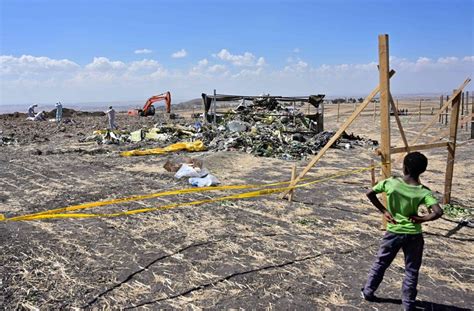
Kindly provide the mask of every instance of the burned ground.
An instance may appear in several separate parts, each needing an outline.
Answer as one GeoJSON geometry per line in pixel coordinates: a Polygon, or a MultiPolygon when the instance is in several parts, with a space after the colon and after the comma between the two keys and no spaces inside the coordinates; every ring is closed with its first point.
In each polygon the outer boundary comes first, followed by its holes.
{"type": "MultiPolygon", "coordinates": [[[[63,308],[112,309],[141,307],[150,309],[199,308],[224,309],[315,309],[398,310],[404,258],[400,254],[388,271],[378,294],[385,299],[377,303],[366,303],[359,298],[359,290],[365,279],[382,233],[379,229],[380,217],[363,196],[370,183],[370,172],[360,174],[333,180],[297,190],[293,203],[282,201],[275,195],[245,200],[229,201],[114,218],[70,219],[21,222],[0,222],[3,306],[7,309],[59,309],[63,308]]],[[[98,146],[93,143],[78,143],[79,133],[88,134],[105,123],[103,118],[83,116],[60,132],[53,124],[10,120],[0,120],[4,134],[18,133],[20,144],[0,147],[0,212],[8,217],[81,203],[189,187],[185,181],[178,181],[161,166],[176,155],[120,158],[117,151],[131,146],[98,146]]],[[[456,220],[442,219],[424,226],[426,247],[419,285],[419,297],[425,310],[470,309],[473,304],[473,230],[468,226],[460,226],[456,220]]],[[[206,167],[226,185],[275,182],[289,179],[291,162],[236,152],[204,153],[191,155],[203,160],[206,167]]],[[[310,178],[317,178],[349,168],[368,166],[373,152],[362,148],[348,150],[332,149],[311,173],[310,178]]],[[[473,147],[468,144],[459,148],[456,161],[453,200],[461,206],[472,207],[474,200],[470,186],[473,166],[473,147]]],[[[216,191],[158,198],[98,208],[93,211],[107,212],[215,197],[229,193],[216,191]]],[[[441,197],[446,150],[427,151],[430,161],[429,170],[422,179],[441,197]]],[[[378,139],[377,130],[366,126],[371,117],[365,117],[352,128],[355,133],[378,139]]],[[[152,120],[119,116],[119,121],[131,130],[152,120]]],[[[406,122],[408,131],[416,131],[418,124],[406,122]]],[[[296,161],[300,171],[308,161],[296,161]]],[[[460,140],[467,136],[461,132],[460,140]]]]}

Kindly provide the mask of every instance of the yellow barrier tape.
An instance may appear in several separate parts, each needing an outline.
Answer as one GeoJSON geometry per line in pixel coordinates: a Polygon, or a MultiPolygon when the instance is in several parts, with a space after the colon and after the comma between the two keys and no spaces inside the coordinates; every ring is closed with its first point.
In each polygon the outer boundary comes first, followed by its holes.
{"type": "Polygon", "coordinates": [[[142,150],[136,149],[137,150],[125,151],[119,154],[124,157],[131,156],[157,155],[165,154],[169,152],[173,152],[185,150],[191,152],[202,151],[206,150],[203,142],[199,140],[192,142],[181,142],[169,145],[163,148],[154,148],[142,150]]]}
{"type": "MultiPolygon", "coordinates": [[[[175,203],[159,207],[144,208],[114,213],[97,213],[93,214],[83,213],[72,213],[68,214],[54,213],[40,213],[27,215],[4,219],[6,221],[19,221],[64,218],[82,218],[105,217],[113,217],[138,214],[153,211],[170,209],[178,207],[198,205],[215,202],[229,200],[233,200],[250,198],[262,196],[308,186],[344,176],[356,174],[372,169],[381,165],[376,165],[363,168],[343,171],[343,172],[309,182],[296,185],[292,187],[282,187],[252,191],[233,195],[215,198],[181,203],[175,203]]],[[[103,203],[101,202],[95,202],[89,204],[99,203],[103,203]]],[[[234,186],[226,186],[230,188],[234,186]]]]}
{"type": "Polygon", "coordinates": [[[18,220],[22,217],[28,216],[46,215],[64,212],[74,211],[122,203],[142,200],[166,196],[211,191],[232,190],[236,190],[254,188],[262,188],[291,183],[288,181],[285,182],[278,182],[269,184],[253,185],[234,185],[218,186],[206,187],[192,188],[173,190],[143,195],[137,195],[129,197],[115,199],[104,201],[93,202],[75,205],[62,208],[54,209],[36,213],[13,217],[6,219],[11,221],[18,220]]]}

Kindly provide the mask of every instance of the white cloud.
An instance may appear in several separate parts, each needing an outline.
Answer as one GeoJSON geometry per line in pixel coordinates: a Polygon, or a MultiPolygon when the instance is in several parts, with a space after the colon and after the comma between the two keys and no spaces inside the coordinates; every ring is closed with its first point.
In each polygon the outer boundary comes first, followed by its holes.
{"type": "Polygon", "coordinates": [[[442,58],[439,58],[437,62],[444,64],[456,63],[458,60],[458,58],[456,57],[446,57],[442,58]]]}
{"type": "Polygon", "coordinates": [[[256,66],[261,67],[266,65],[266,63],[264,57],[259,57],[257,61],[256,66]]]}
{"type": "Polygon", "coordinates": [[[85,69],[92,71],[102,71],[121,70],[126,69],[126,66],[127,67],[125,63],[120,61],[110,61],[108,58],[104,57],[94,57],[93,62],[86,65],[85,69]]]}
{"type": "Polygon", "coordinates": [[[213,54],[213,56],[221,60],[230,62],[231,63],[236,66],[262,66],[265,62],[264,58],[262,57],[258,58],[257,63],[256,60],[256,56],[253,54],[249,52],[244,52],[246,53],[240,55],[236,54],[232,54],[226,49],[222,49],[221,51],[216,54],[213,54]]]}
{"type": "Polygon", "coordinates": [[[309,64],[306,62],[298,58],[299,59],[294,59],[290,57],[290,58],[287,59],[288,65],[284,67],[284,71],[289,72],[303,72],[309,69],[309,64]]]}
{"type": "Polygon", "coordinates": [[[299,53],[300,51],[300,49],[298,48],[294,48],[293,51],[295,53],[299,53]]]}
{"type": "MultiPolygon", "coordinates": [[[[259,94],[265,91],[279,95],[288,95],[318,93],[337,95],[363,96],[371,91],[378,83],[377,62],[355,63],[323,64],[315,66],[309,61],[293,56],[282,67],[274,67],[267,65],[263,57],[257,57],[249,52],[239,55],[235,55],[226,50],[222,50],[211,59],[203,57],[193,65],[184,69],[168,68],[154,59],[144,59],[130,62],[102,57],[94,57],[88,64],[80,65],[71,60],[25,55],[16,57],[7,55],[0,56],[0,105],[15,103],[54,101],[58,98],[78,102],[140,98],[145,93],[155,93],[158,84],[160,89],[169,89],[179,98],[194,98],[214,88],[231,93],[259,94]]],[[[391,87],[393,93],[440,92],[449,92],[474,72],[474,56],[451,56],[435,58],[421,57],[414,60],[395,56],[390,59],[391,67],[398,72],[392,80],[391,87]]]]}
{"type": "Polygon", "coordinates": [[[127,69],[130,71],[139,71],[144,70],[157,69],[161,67],[161,65],[155,60],[147,59],[143,59],[143,60],[131,62],[127,69]]]}
{"type": "Polygon", "coordinates": [[[211,65],[208,69],[208,72],[213,73],[217,73],[226,71],[227,67],[225,65],[217,64],[212,66],[211,65]]]}
{"type": "Polygon", "coordinates": [[[170,56],[173,58],[183,58],[187,56],[187,53],[185,49],[181,49],[181,50],[175,52],[170,56]]]}
{"type": "Polygon", "coordinates": [[[193,66],[190,71],[189,74],[192,75],[197,75],[204,74],[205,70],[209,63],[209,62],[206,58],[198,61],[197,65],[193,66]]]}
{"type": "Polygon", "coordinates": [[[146,49],[138,49],[133,52],[136,54],[149,54],[153,52],[152,50],[148,49],[144,48],[146,49]]]}
{"type": "Polygon", "coordinates": [[[37,57],[29,55],[23,55],[19,57],[3,55],[0,58],[0,74],[5,75],[11,74],[14,75],[28,75],[46,73],[71,72],[81,67],[76,63],[66,59],[57,60],[46,57],[37,57]]]}

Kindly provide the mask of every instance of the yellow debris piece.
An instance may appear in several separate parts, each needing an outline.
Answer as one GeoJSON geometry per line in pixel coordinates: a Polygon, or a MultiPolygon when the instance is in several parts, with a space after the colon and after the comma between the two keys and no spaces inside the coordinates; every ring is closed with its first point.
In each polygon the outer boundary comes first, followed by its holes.
{"type": "Polygon", "coordinates": [[[194,142],[181,142],[170,145],[163,148],[156,148],[141,150],[138,149],[129,151],[125,151],[120,154],[122,156],[134,156],[155,155],[159,155],[171,152],[182,151],[188,151],[193,152],[206,150],[203,141],[198,140],[194,142]]]}

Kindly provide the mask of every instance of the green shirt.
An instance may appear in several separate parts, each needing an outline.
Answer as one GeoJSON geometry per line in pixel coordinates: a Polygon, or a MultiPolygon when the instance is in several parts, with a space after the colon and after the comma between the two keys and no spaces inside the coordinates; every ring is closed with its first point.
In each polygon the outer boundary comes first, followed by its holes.
{"type": "Polygon", "coordinates": [[[429,207],[439,202],[437,200],[433,195],[430,189],[422,185],[411,185],[404,182],[402,178],[395,177],[391,177],[382,181],[381,181],[374,186],[373,189],[376,193],[386,193],[387,199],[387,209],[394,218],[397,224],[387,223],[387,231],[400,234],[417,234],[422,232],[421,225],[412,223],[409,218],[411,216],[417,215],[419,206],[422,204],[429,207]]]}

